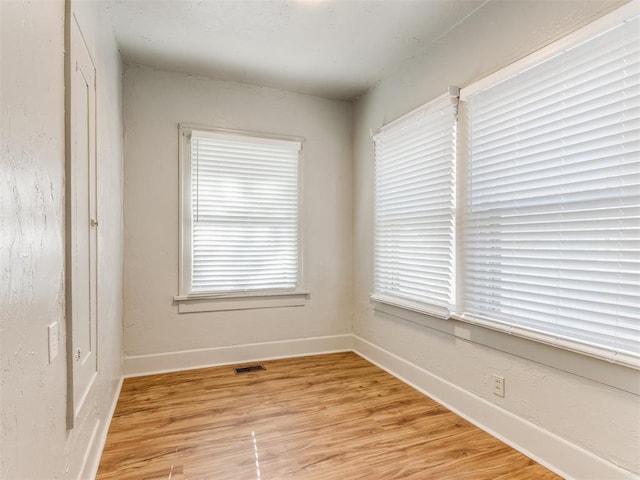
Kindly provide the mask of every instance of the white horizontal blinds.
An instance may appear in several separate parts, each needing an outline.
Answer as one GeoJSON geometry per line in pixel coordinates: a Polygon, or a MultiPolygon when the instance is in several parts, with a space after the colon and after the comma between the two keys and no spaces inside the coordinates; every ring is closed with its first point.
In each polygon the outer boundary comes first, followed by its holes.
{"type": "Polygon", "coordinates": [[[226,134],[193,131],[191,139],[192,207],[192,272],[191,289],[192,293],[209,292],[236,292],[275,289],[295,289],[298,276],[298,166],[299,142],[280,141],[226,134]]]}
{"type": "Polygon", "coordinates": [[[465,314],[499,322],[618,353],[640,356],[640,86],[640,61],[639,22],[637,18],[584,42],[468,98],[470,156],[464,250],[463,306],[465,314]]]}
{"type": "Polygon", "coordinates": [[[448,97],[434,108],[412,114],[397,124],[389,125],[375,136],[376,185],[375,204],[375,273],[374,299],[422,308],[435,314],[448,315],[452,297],[454,237],[455,108],[448,97]]]}

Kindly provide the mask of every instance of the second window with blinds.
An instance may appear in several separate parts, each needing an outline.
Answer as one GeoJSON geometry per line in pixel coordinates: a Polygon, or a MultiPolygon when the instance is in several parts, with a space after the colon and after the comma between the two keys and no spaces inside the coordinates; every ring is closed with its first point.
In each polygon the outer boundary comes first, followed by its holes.
{"type": "Polygon", "coordinates": [[[181,229],[181,250],[180,295],[176,298],[183,312],[298,305],[305,294],[301,289],[302,285],[299,184],[301,140],[235,132],[180,126],[181,154],[181,229]],[[242,299],[253,299],[255,303],[245,304],[242,299]]]}
{"type": "Polygon", "coordinates": [[[375,223],[375,282],[373,299],[379,301],[444,317],[448,316],[453,301],[455,200],[455,180],[456,104],[446,95],[384,127],[374,135],[376,164],[375,223]]]}

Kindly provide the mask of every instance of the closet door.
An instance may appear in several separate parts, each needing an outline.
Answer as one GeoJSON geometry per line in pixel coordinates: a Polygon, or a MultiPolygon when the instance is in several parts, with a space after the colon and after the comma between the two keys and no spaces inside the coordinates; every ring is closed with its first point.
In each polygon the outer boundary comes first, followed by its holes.
{"type": "Polygon", "coordinates": [[[95,67],[79,26],[74,16],[71,16],[69,24],[70,51],[68,69],[68,110],[67,126],[68,130],[67,209],[67,321],[68,373],[68,426],[72,427],[75,419],[89,393],[97,375],[97,230],[98,226],[96,198],[96,160],[95,67]]]}

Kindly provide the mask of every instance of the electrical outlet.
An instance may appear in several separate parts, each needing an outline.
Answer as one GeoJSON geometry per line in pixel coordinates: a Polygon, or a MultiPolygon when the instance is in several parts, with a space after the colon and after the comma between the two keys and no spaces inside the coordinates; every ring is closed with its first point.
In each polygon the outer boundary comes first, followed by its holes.
{"type": "Polygon", "coordinates": [[[504,377],[493,374],[491,377],[493,385],[493,391],[494,395],[505,398],[505,381],[504,377]]]}
{"type": "Polygon", "coordinates": [[[52,363],[55,358],[57,357],[59,349],[59,337],[58,326],[57,322],[55,322],[48,326],[49,355],[49,363],[52,363]]]}

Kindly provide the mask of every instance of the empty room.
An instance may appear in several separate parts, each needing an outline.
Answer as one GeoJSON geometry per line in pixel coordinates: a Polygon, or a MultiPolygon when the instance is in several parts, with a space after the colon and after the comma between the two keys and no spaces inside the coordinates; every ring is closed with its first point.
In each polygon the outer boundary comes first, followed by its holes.
{"type": "Polygon", "coordinates": [[[640,479],[640,0],[0,0],[0,480],[100,479],[281,480],[464,480],[640,479]]]}

